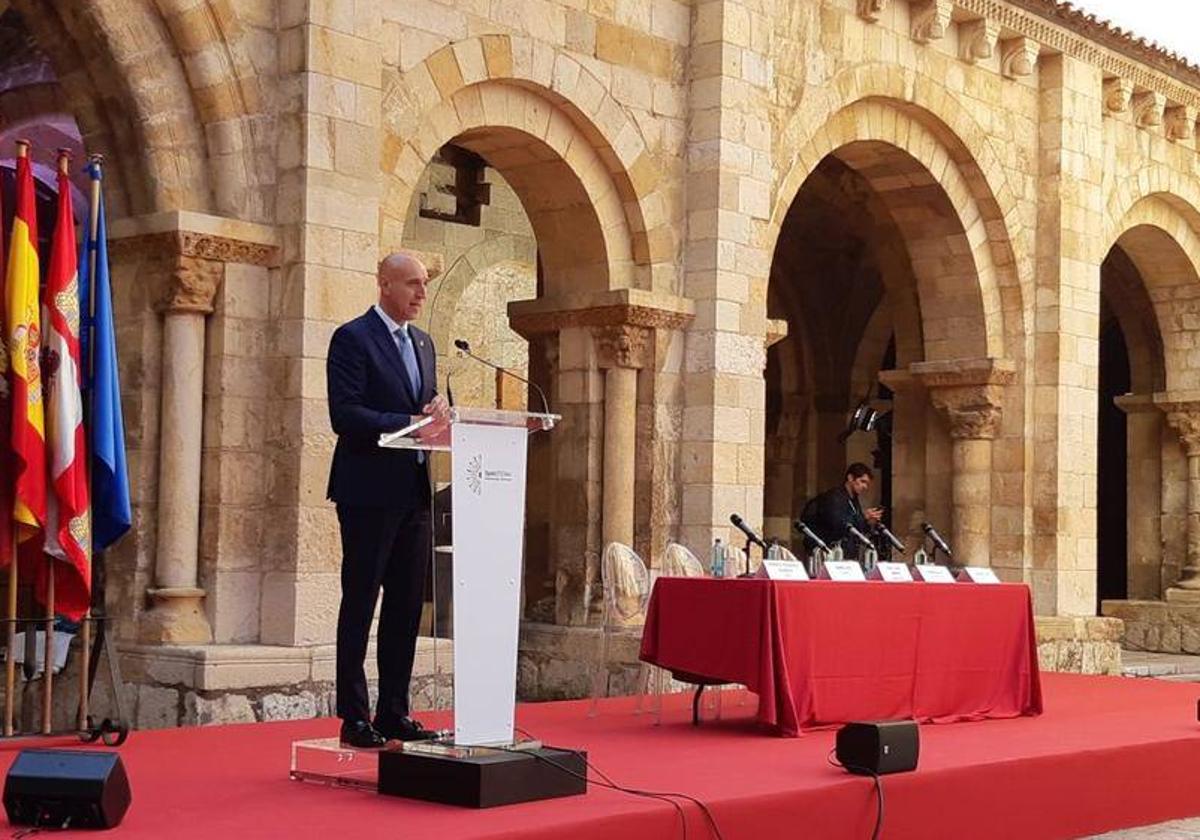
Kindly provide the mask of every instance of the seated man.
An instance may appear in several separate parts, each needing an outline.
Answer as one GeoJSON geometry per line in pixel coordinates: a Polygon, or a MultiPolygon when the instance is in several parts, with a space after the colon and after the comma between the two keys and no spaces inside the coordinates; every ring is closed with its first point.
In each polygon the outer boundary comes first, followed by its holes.
{"type": "MultiPolygon", "coordinates": [[[[876,506],[865,510],[860,497],[870,489],[873,478],[872,469],[860,462],[853,462],[846,468],[843,484],[832,488],[811,499],[805,506],[801,519],[814,533],[832,547],[836,543],[841,542],[845,558],[858,559],[861,545],[858,540],[849,535],[848,527],[852,526],[868,537],[874,528],[882,519],[883,509],[876,506]]],[[[811,551],[813,546],[806,543],[806,547],[811,551]]]]}

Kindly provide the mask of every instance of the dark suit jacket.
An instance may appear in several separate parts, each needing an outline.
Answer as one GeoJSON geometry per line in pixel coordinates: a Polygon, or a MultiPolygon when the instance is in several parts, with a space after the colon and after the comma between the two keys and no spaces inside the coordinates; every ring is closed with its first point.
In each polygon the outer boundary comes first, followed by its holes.
{"type": "MultiPolygon", "coordinates": [[[[870,535],[870,529],[864,516],[861,501],[852,499],[844,486],[837,486],[826,491],[815,497],[806,505],[801,518],[810,529],[830,546],[841,541],[845,555],[850,558],[858,556],[859,542],[848,535],[848,526],[852,525],[864,534],[870,535]]],[[[812,546],[807,546],[811,552],[812,546]]]]}
{"type": "Polygon", "coordinates": [[[332,337],[327,358],[328,403],[332,428],[338,437],[326,495],[338,505],[369,507],[412,508],[429,506],[429,483],[427,463],[420,464],[414,451],[379,448],[378,435],[405,427],[436,394],[436,354],[429,335],[410,324],[408,328],[420,368],[422,381],[420,393],[414,396],[407,372],[387,326],[373,309],[339,327],[332,337]]]}

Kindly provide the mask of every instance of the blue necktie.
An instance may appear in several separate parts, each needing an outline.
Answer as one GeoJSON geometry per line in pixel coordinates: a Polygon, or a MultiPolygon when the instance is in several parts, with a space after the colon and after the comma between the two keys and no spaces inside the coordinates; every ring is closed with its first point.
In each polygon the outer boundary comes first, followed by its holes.
{"type": "MultiPolygon", "coordinates": [[[[408,377],[412,390],[411,394],[415,400],[419,400],[421,389],[421,383],[419,367],[410,336],[406,328],[396,328],[395,334],[400,355],[408,377]]],[[[417,451],[417,457],[418,463],[423,463],[425,459],[425,451],[417,451]]]]}

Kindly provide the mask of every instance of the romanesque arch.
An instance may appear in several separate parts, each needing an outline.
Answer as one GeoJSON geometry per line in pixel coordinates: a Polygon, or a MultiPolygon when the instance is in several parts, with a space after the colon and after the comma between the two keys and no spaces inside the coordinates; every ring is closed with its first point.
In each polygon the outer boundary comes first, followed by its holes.
{"type": "MultiPolygon", "coordinates": [[[[567,54],[518,36],[490,35],[458,42],[439,50],[404,74],[393,74],[384,85],[384,127],[392,135],[385,147],[383,170],[391,176],[385,190],[381,236],[385,242],[395,238],[421,172],[442,145],[450,141],[486,144],[501,133],[507,150],[533,144],[539,151],[529,153],[546,167],[529,166],[527,201],[547,191],[536,182],[552,183],[560,194],[570,185],[559,181],[569,172],[577,204],[590,206],[613,274],[605,279],[605,288],[666,286],[674,284],[676,233],[668,223],[662,173],[637,125],[589,70],[567,54]]],[[[510,166],[497,166],[516,187],[522,175],[510,176],[510,166]]],[[[554,231],[542,229],[539,240],[554,231]]]]}

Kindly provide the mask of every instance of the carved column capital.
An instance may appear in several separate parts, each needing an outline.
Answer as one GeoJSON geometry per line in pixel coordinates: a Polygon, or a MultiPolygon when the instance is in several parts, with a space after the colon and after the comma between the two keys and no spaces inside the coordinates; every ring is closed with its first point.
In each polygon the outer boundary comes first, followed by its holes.
{"type": "Polygon", "coordinates": [[[652,332],[647,328],[630,325],[618,325],[594,328],[593,333],[595,338],[598,361],[601,368],[629,368],[640,369],[649,365],[652,332]]]}
{"type": "Polygon", "coordinates": [[[912,373],[928,389],[933,406],[947,419],[951,436],[956,439],[994,439],[998,434],[1002,416],[1004,388],[1015,379],[1015,367],[1010,360],[982,358],[920,363],[911,366],[912,373]]]}
{"type": "Polygon", "coordinates": [[[859,17],[868,22],[873,23],[877,22],[883,14],[888,4],[888,0],[857,0],[857,12],[859,17]]]}
{"type": "Polygon", "coordinates": [[[950,23],[953,7],[950,0],[916,0],[910,4],[911,26],[910,34],[913,40],[923,44],[943,38],[950,23]]]}
{"type": "Polygon", "coordinates": [[[1188,458],[1200,456],[1200,392],[1162,392],[1154,395],[1153,402],[1159,409],[1165,413],[1168,424],[1177,431],[1188,458]]]}
{"type": "Polygon", "coordinates": [[[1178,433],[1186,453],[1189,458],[1200,456],[1200,408],[1195,410],[1181,411],[1171,411],[1166,414],[1168,423],[1178,433]]]}
{"type": "Polygon", "coordinates": [[[224,275],[224,264],[213,260],[181,255],[173,266],[167,290],[159,305],[160,310],[169,313],[193,312],[207,315],[213,313],[216,294],[224,275]]]}

